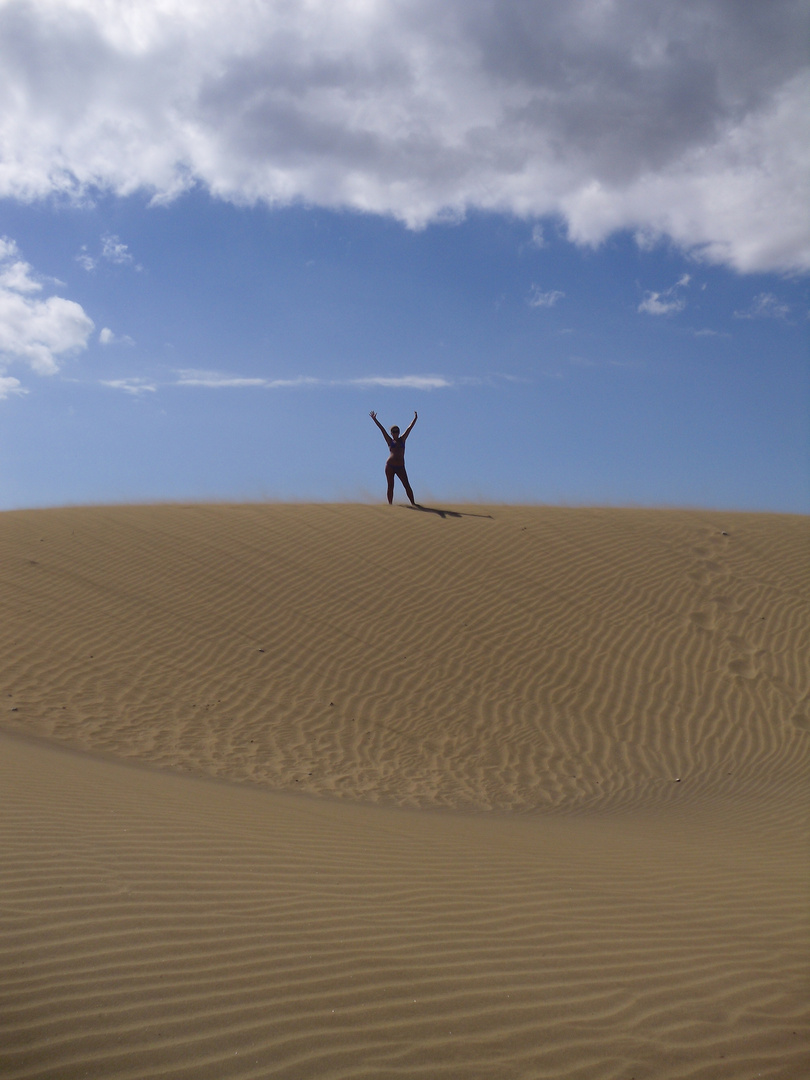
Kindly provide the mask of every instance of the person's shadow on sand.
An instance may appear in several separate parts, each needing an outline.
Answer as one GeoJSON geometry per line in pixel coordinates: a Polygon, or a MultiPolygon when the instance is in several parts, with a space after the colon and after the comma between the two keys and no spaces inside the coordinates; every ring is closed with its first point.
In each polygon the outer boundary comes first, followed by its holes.
{"type": "Polygon", "coordinates": [[[466,513],[439,508],[429,507],[417,503],[402,507],[408,510],[435,514],[444,519],[448,517],[456,518],[467,517],[485,518],[492,519],[492,515],[488,514],[482,514],[466,513]]]}

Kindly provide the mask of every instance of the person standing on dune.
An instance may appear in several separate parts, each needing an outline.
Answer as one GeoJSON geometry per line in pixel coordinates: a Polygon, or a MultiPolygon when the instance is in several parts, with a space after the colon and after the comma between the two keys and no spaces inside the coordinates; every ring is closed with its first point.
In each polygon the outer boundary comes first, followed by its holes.
{"type": "Polygon", "coordinates": [[[399,478],[412,505],[416,505],[405,467],[404,459],[405,449],[405,443],[416,422],[418,417],[415,410],[413,420],[404,433],[400,434],[400,428],[395,425],[390,428],[390,436],[378,419],[375,411],[371,411],[370,416],[382,433],[389,448],[390,453],[385,467],[387,482],[387,497],[389,505],[393,503],[394,480],[395,476],[399,478]]]}

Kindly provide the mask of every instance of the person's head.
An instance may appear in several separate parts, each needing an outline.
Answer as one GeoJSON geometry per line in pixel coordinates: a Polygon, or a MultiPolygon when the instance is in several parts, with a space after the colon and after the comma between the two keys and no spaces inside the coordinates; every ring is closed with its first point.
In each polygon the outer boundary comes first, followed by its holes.
{"type": "Polygon", "coordinates": [[[400,428],[395,425],[390,428],[391,434],[394,439],[398,438],[400,433],[400,428]]]}

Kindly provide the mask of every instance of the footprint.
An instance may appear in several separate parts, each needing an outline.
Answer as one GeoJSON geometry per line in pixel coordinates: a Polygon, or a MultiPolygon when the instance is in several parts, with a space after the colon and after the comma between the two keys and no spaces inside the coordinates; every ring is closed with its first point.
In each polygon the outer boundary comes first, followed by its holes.
{"type": "Polygon", "coordinates": [[[805,731],[810,732],[810,702],[807,697],[803,697],[796,706],[796,710],[791,717],[791,722],[799,729],[805,731]]]}
{"type": "Polygon", "coordinates": [[[713,559],[706,559],[703,563],[705,570],[713,574],[720,574],[727,575],[727,572],[723,564],[713,559]]]}
{"type": "Polygon", "coordinates": [[[707,612],[695,611],[690,614],[690,619],[697,628],[710,631],[715,629],[716,625],[713,615],[707,612]]]}
{"type": "Polygon", "coordinates": [[[717,607],[727,613],[733,614],[742,610],[742,606],[733,598],[725,595],[719,595],[712,598],[717,607]]]}
{"type": "Polygon", "coordinates": [[[759,674],[758,670],[751,657],[743,657],[732,660],[728,664],[728,668],[731,673],[749,679],[755,678],[759,674]]]}
{"type": "Polygon", "coordinates": [[[688,574],[689,579],[699,586],[706,588],[712,584],[712,578],[710,574],[698,568],[691,571],[688,574]]]}
{"type": "Polygon", "coordinates": [[[743,636],[733,634],[728,634],[725,640],[733,649],[745,652],[749,651],[748,648],[748,644],[743,636]]]}

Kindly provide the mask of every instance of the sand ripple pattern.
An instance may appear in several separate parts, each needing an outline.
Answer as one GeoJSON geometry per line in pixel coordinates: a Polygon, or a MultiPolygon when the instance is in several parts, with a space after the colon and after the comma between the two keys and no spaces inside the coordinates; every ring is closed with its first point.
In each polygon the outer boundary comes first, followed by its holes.
{"type": "Polygon", "coordinates": [[[196,505],[31,511],[0,514],[0,723],[7,728],[184,771],[349,799],[407,806],[510,810],[604,811],[676,803],[683,799],[771,791],[774,776],[786,790],[803,785],[810,755],[810,523],[801,517],[700,512],[460,506],[444,514],[374,506],[196,505]]]}
{"type": "Polygon", "coordinates": [[[110,762],[0,736],[0,847],[4,855],[0,911],[0,1075],[5,1080],[63,1080],[161,1077],[167,1080],[403,1080],[753,1080],[754,1076],[794,1080],[808,1074],[805,878],[789,869],[785,840],[774,843],[740,825],[734,813],[648,821],[412,811],[304,798],[110,762]]]}

